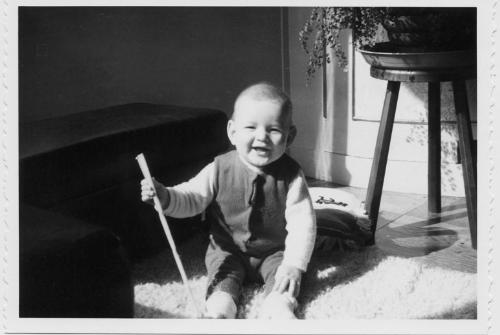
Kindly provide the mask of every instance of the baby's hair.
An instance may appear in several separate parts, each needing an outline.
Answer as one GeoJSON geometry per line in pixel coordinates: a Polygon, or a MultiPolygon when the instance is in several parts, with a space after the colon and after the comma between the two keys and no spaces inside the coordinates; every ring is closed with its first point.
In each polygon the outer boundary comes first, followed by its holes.
{"type": "Polygon", "coordinates": [[[241,98],[246,97],[250,98],[254,100],[266,100],[275,102],[281,105],[282,111],[289,116],[291,121],[292,111],[292,105],[291,101],[289,97],[283,90],[276,86],[268,82],[263,81],[252,85],[244,89],[237,97],[234,105],[233,116],[234,118],[234,112],[236,111],[237,105],[241,100],[241,98]]]}

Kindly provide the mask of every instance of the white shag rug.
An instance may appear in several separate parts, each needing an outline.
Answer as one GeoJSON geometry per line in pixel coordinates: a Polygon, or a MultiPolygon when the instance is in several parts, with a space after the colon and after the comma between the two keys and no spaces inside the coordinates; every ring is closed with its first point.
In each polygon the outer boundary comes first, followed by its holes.
{"type": "MultiPolygon", "coordinates": [[[[372,319],[376,318],[393,319],[476,319],[477,312],[476,274],[449,270],[426,265],[417,258],[409,259],[385,255],[375,246],[356,251],[337,251],[314,255],[307,273],[303,280],[297,315],[299,319],[372,319]]],[[[136,264],[134,268],[135,292],[135,318],[196,318],[196,311],[188,299],[180,276],[170,250],[166,250],[155,257],[136,264]]],[[[207,277],[204,265],[204,253],[206,249],[206,242],[201,234],[178,247],[189,281],[190,287],[200,308],[204,308],[204,297],[207,277]]],[[[263,298],[261,288],[255,284],[247,284],[243,291],[237,318],[253,319],[258,317],[259,307],[263,298]]]]}

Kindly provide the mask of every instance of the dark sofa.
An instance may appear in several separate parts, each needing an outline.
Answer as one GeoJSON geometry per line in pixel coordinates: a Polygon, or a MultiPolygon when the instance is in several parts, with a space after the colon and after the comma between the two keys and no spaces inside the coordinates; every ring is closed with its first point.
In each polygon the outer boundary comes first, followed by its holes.
{"type": "MultiPolygon", "coordinates": [[[[141,152],[145,154],[152,174],[159,180],[168,185],[176,184],[192,176],[217,154],[227,150],[228,143],[225,131],[227,119],[224,113],[217,110],[136,103],[83,112],[23,124],[19,126],[20,188],[20,317],[131,317],[133,313],[133,289],[130,273],[131,261],[155,254],[168,245],[157,216],[153,209],[140,201],[139,181],[142,177],[135,156],[141,152]]],[[[196,217],[182,220],[168,220],[175,238],[179,242],[202,227],[200,220],[196,217]]]]}

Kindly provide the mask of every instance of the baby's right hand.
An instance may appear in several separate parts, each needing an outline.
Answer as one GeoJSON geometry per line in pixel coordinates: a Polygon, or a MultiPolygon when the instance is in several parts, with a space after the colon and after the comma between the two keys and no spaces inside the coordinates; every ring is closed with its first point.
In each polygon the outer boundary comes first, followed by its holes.
{"type": "Polygon", "coordinates": [[[152,178],[153,185],[146,179],[141,179],[141,200],[146,203],[154,205],[153,199],[156,194],[160,201],[161,207],[162,205],[161,211],[168,207],[169,201],[169,194],[167,190],[164,185],[152,178]]]}

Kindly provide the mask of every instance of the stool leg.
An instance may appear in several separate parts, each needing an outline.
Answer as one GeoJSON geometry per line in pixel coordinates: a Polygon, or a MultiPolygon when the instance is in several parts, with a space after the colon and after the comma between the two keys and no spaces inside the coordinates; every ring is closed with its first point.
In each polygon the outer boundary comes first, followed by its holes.
{"type": "Polygon", "coordinates": [[[440,82],[429,82],[428,87],[428,211],[434,213],[439,213],[441,210],[441,138],[440,115],[440,82]]]}
{"type": "Polygon", "coordinates": [[[395,114],[400,86],[400,82],[388,81],[384,104],[376,143],[374,156],[372,164],[365,204],[365,208],[371,221],[372,239],[369,244],[375,243],[375,234],[377,223],[384,180],[390,143],[395,114]]]}
{"type": "Polygon", "coordinates": [[[472,245],[475,250],[477,246],[477,190],[476,186],[477,180],[477,169],[473,157],[473,139],[467,100],[467,94],[465,81],[453,81],[453,89],[459,140],[459,147],[462,158],[462,165],[466,198],[469,223],[472,245]]]}

